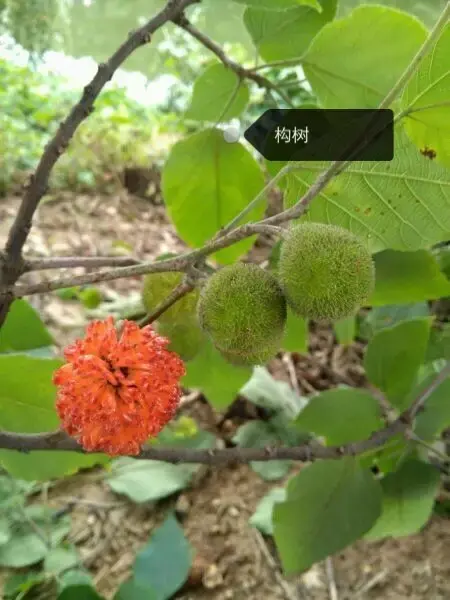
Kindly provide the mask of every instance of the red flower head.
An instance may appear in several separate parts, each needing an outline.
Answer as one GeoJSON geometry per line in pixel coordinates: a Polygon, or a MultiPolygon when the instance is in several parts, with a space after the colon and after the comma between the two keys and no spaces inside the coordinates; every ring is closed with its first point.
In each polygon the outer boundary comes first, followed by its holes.
{"type": "Polygon", "coordinates": [[[149,437],[156,436],[173,417],[177,408],[181,394],[179,380],[185,373],[184,364],[176,354],[167,350],[168,340],[156,334],[150,325],[140,329],[136,323],[126,320],[119,340],[113,320],[110,316],[106,321],[95,321],[88,325],[85,338],[77,341],[67,347],[64,353],[67,363],[54,373],[53,382],[58,388],[56,407],[64,430],[78,441],[87,451],[102,451],[112,456],[116,455],[139,454],[141,446],[149,437]]]}

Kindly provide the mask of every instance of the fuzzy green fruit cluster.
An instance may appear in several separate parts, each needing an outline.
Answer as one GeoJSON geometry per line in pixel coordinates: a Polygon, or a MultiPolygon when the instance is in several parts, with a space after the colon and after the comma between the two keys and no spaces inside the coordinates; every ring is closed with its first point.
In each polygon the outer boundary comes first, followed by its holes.
{"type": "Polygon", "coordinates": [[[247,365],[264,364],[278,352],[283,335],[287,312],[286,301],[278,283],[271,274],[252,264],[236,263],[236,264],[225,267],[210,277],[202,291],[198,306],[198,317],[203,330],[210,336],[215,346],[229,362],[238,365],[247,365]]]}
{"type": "Polygon", "coordinates": [[[369,251],[357,237],[347,230],[334,226],[317,223],[304,223],[293,227],[282,245],[278,269],[278,277],[287,300],[293,311],[299,316],[319,321],[326,320],[337,320],[351,315],[368,300],[373,291],[375,283],[375,272],[373,260],[369,251]]]}

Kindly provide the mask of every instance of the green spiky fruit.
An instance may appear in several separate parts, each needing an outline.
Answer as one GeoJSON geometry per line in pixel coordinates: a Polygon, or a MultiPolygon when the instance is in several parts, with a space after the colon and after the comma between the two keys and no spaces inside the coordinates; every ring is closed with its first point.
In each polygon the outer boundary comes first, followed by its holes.
{"type": "Polygon", "coordinates": [[[278,283],[273,276],[255,265],[236,263],[236,264],[225,267],[210,277],[201,293],[198,306],[199,321],[203,329],[211,338],[215,346],[229,362],[239,365],[252,365],[263,364],[275,355],[280,346],[286,318],[286,301],[278,283]]]}
{"type": "MultiPolygon", "coordinates": [[[[145,308],[148,313],[153,312],[160,303],[165,300],[176,287],[182,282],[183,274],[178,272],[169,272],[165,273],[150,273],[145,276],[142,292],[142,300],[145,308]]],[[[196,313],[196,308],[199,294],[198,290],[194,290],[179,300],[159,317],[158,322],[165,323],[182,322],[188,319],[193,318],[196,313]]]]}
{"type": "Polygon", "coordinates": [[[371,254],[361,240],[347,230],[335,226],[318,223],[303,223],[292,228],[289,232],[282,246],[278,268],[278,275],[281,286],[293,311],[300,316],[316,320],[337,320],[351,315],[371,297],[375,282],[375,270],[371,254]]]}
{"type": "Polygon", "coordinates": [[[197,355],[204,340],[204,335],[199,326],[196,317],[188,319],[180,323],[173,323],[159,322],[157,326],[158,333],[170,340],[169,350],[175,352],[185,361],[191,360],[197,355]]]}

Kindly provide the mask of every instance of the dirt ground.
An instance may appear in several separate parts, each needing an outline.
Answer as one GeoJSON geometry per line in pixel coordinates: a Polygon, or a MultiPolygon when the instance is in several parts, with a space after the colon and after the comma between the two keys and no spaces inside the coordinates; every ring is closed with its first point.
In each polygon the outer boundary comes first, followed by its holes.
{"type": "MultiPolygon", "coordinates": [[[[92,571],[98,591],[110,599],[120,583],[127,579],[136,551],[147,541],[152,530],[161,522],[169,506],[175,508],[187,536],[197,554],[188,582],[177,596],[179,600],[369,600],[450,600],[450,521],[436,516],[421,533],[407,538],[370,543],[360,542],[295,579],[287,579],[282,575],[272,542],[247,524],[260,498],[274,485],[264,481],[247,466],[222,468],[203,468],[191,488],[174,498],[154,506],[137,506],[112,493],[102,482],[97,471],[84,472],[58,482],[49,492],[48,501],[58,509],[75,500],[70,538],[78,547],[85,565],[92,571]]],[[[53,255],[107,255],[127,246],[139,259],[151,259],[165,252],[181,250],[183,246],[165,217],[162,207],[123,193],[113,197],[61,196],[41,206],[26,247],[27,256],[46,257],[53,255]]],[[[345,383],[354,386],[366,385],[361,362],[364,347],[357,342],[348,348],[336,346],[332,333],[325,328],[311,331],[309,354],[293,354],[275,359],[268,367],[274,376],[287,381],[304,394],[345,383]]],[[[77,302],[63,302],[53,294],[29,298],[45,320],[60,345],[64,345],[82,333],[87,318],[77,302]]],[[[200,397],[182,409],[198,420],[201,426],[225,439],[241,420],[246,406],[230,412],[225,421],[200,397]]],[[[18,205],[18,198],[0,199],[0,242],[1,246],[18,205]]],[[[99,287],[107,297],[112,290],[121,294],[138,294],[141,280],[137,278],[116,281],[99,287]]],[[[29,273],[22,281],[32,282],[55,277],[56,272],[29,273]]],[[[254,254],[264,258],[264,248],[256,248],[254,254]]]]}

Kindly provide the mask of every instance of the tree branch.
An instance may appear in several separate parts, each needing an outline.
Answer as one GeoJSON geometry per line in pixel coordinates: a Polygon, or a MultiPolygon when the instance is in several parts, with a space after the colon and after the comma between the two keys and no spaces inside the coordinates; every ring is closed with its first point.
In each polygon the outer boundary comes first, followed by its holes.
{"type": "Polygon", "coordinates": [[[194,285],[185,281],[179,284],[169,295],[166,299],[159,304],[152,313],[148,314],[145,318],[140,321],[139,325],[142,327],[151,324],[155,321],[164,313],[183,297],[189,293],[194,290],[194,285]]]}
{"type": "MultiPolygon", "coordinates": [[[[200,450],[196,449],[178,448],[143,447],[141,453],[135,458],[155,460],[173,463],[193,463],[213,465],[221,465],[239,462],[244,463],[255,461],[289,460],[305,462],[321,459],[339,459],[345,456],[357,456],[380,448],[392,438],[401,434],[407,434],[418,412],[424,405],[427,399],[450,374],[450,362],[446,364],[427,387],[421,391],[410,407],[403,412],[396,420],[384,428],[375,432],[366,440],[339,446],[326,447],[314,441],[293,447],[234,448],[200,450]]],[[[24,434],[0,431],[0,448],[24,452],[50,450],[84,452],[80,445],[61,430],[54,432],[35,434],[24,434]]]]}
{"type": "Polygon", "coordinates": [[[137,259],[122,256],[118,257],[110,256],[112,257],[55,257],[40,259],[24,258],[24,272],[57,269],[61,269],[82,267],[86,268],[117,267],[121,267],[135,265],[141,263],[137,259]]]}
{"type": "Polygon", "coordinates": [[[240,79],[248,79],[253,81],[260,87],[276,92],[284,101],[290,107],[295,108],[288,95],[274,83],[265,77],[256,73],[252,69],[247,69],[226,56],[222,48],[205,34],[197,29],[186,17],[184,14],[180,14],[177,18],[173,19],[174,23],[187,32],[198,41],[206,48],[215,54],[226,67],[235,72],[240,79]]]}

